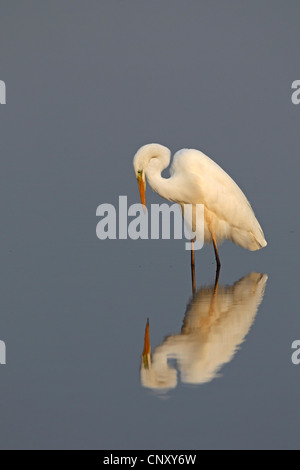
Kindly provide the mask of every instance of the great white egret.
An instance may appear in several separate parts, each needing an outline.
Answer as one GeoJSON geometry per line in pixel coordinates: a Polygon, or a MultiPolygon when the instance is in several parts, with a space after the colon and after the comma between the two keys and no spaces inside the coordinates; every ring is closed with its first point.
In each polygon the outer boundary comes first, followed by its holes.
{"type": "MultiPolygon", "coordinates": [[[[145,198],[146,178],[153,190],[166,199],[180,204],[183,209],[183,204],[204,204],[204,243],[213,242],[217,267],[220,268],[220,260],[217,247],[218,243],[225,239],[229,239],[236,244],[248,250],[257,250],[267,245],[262,229],[244,193],[228,174],[216,163],[200,151],[193,149],[183,149],[177,152],[174,156],[170,172],[171,177],[167,179],[161,176],[161,172],[169,165],[171,152],[168,148],[159,144],[153,143],[142,146],[134,156],[133,163],[135,173],[139,187],[141,202],[145,207],[145,198]]],[[[192,249],[192,266],[194,266],[194,253],[192,249]]]]}
{"type": "Polygon", "coordinates": [[[165,390],[175,388],[177,384],[177,369],[180,374],[181,381],[185,383],[198,384],[209,382],[217,376],[223,365],[230,362],[245,339],[255,319],[259,306],[262,301],[268,276],[264,274],[252,272],[230,286],[218,285],[217,278],[214,285],[201,287],[187,304],[181,332],[167,337],[151,353],[149,331],[149,322],[147,322],[140,372],[140,379],[143,386],[155,390],[165,390]]]}

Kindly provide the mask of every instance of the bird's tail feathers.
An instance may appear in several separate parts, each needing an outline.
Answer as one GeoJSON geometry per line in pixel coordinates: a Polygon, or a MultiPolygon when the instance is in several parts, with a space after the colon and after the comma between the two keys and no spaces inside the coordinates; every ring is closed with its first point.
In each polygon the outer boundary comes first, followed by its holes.
{"type": "Polygon", "coordinates": [[[231,237],[232,241],[242,247],[251,251],[255,251],[261,249],[267,245],[266,239],[265,241],[264,235],[261,229],[258,231],[248,231],[242,230],[238,228],[233,228],[231,233],[231,237]]]}

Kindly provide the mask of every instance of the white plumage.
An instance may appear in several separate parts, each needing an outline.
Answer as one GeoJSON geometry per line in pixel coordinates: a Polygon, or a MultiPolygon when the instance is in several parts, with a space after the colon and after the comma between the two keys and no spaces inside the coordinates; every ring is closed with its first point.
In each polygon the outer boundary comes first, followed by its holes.
{"type": "MultiPolygon", "coordinates": [[[[146,144],[139,149],[134,158],[134,170],[139,183],[142,202],[145,205],[145,187],[147,179],[152,189],[165,198],[181,205],[186,204],[204,204],[204,239],[205,243],[218,242],[227,239],[248,250],[257,250],[267,245],[264,234],[244,193],[229,175],[216,163],[203,153],[194,149],[183,149],[177,152],[174,156],[170,172],[171,177],[167,179],[162,177],[161,172],[170,164],[170,149],[159,144],[146,144]]],[[[217,261],[218,261],[216,244],[214,243],[217,261]]]]}
{"type": "Polygon", "coordinates": [[[170,359],[176,360],[177,368],[180,373],[181,382],[195,384],[208,382],[217,377],[223,365],[231,361],[247,335],[255,319],[259,305],[262,301],[268,276],[260,273],[250,273],[231,286],[216,286],[201,287],[188,304],[181,332],[177,334],[166,337],[162,343],[156,347],[151,358],[149,338],[147,348],[148,356],[141,364],[140,377],[142,385],[153,389],[171,389],[177,386],[177,371],[170,359]]]}

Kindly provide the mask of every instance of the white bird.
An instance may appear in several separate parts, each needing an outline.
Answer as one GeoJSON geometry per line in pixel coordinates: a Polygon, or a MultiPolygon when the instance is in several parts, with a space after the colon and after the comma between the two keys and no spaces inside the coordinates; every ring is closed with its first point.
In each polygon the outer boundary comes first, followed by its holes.
{"type": "Polygon", "coordinates": [[[263,298],[268,276],[264,274],[252,272],[230,286],[218,286],[216,281],[215,285],[201,287],[187,305],[181,333],[166,337],[161,344],[156,347],[151,355],[149,332],[149,322],[147,322],[140,372],[140,379],[143,386],[154,390],[175,388],[178,382],[177,369],[183,383],[198,384],[209,382],[218,376],[219,372],[223,365],[230,362],[245,339],[255,319],[260,304],[263,298]],[[177,367],[173,366],[175,359],[177,367]]]}
{"type": "MultiPolygon", "coordinates": [[[[161,176],[161,172],[169,165],[171,153],[168,148],[159,144],[153,143],[142,146],[134,156],[133,164],[135,173],[139,186],[141,201],[145,208],[145,196],[146,178],[154,191],[166,199],[180,204],[183,209],[183,204],[192,204],[194,208],[196,204],[204,204],[204,243],[213,243],[218,270],[220,266],[220,261],[217,246],[222,240],[227,239],[244,248],[252,251],[260,249],[267,245],[262,229],[254,214],[250,204],[242,191],[234,181],[221,167],[202,152],[194,149],[183,149],[177,152],[174,156],[170,172],[171,177],[167,179],[161,176]]],[[[194,264],[194,254],[192,249],[192,269],[194,264]]]]}

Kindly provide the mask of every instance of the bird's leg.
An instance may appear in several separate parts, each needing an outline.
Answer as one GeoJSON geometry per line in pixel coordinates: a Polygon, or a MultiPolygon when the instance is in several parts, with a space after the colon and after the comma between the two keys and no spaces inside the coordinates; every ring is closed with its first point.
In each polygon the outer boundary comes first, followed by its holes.
{"type": "Polygon", "coordinates": [[[194,248],[194,240],[191,240],[192,247],[191,252],[191,268],[192,282],[192,286],[193,294],[194,294],[196,289],[195,288],[195,265],[194,248]]]}
{"type": "Polygon", "coordinates": [[[217,268],[216,273],[214,287],[214,295],[216,295],[217,294],[219,281],[220,268],[217,268]]]}
{"type": "Polygon", "coordinates": [[[213,232],[211,232],[211,234],[213,242],[214,249],[215,255],[217,266],[217,272],[219,271],[221,266],[220,259],[218,253],[217,245],[215,237],[213,232]]]}

